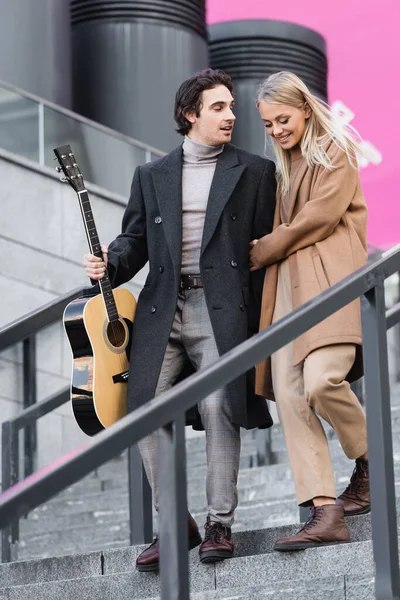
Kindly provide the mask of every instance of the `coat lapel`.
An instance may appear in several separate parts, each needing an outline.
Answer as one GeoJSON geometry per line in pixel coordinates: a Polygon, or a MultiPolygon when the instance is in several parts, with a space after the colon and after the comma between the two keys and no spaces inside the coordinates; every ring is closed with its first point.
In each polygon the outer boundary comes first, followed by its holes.
{"type": "Polygon", "coordinates": [[[166,156],[165,160],[163,161],[152,170],[152,177],[154,185],[167,243],[171,256],[172,261],[174,265],[179,265],[181,261],[182,243],[182,151],[181,145],[166,156]]]}
{"type": "Polygon", "coordinates": [[[304,160],[298,170],[295,177],[291,188],[289,194],[288,204],[288,208],[287,212],[289,221],[290,223],[296,200],[299,188],[306,173],[308,169],[308,166],[306,160],[304,160]]]}
{"type": "Polygon", "coordinates": [[[213,235],[223,210],[247,165],[240,164],[238,158],[236,148],[227,144],[218,159],[208,199],[202,242],[201,251],[203,253],[213,235]]]}

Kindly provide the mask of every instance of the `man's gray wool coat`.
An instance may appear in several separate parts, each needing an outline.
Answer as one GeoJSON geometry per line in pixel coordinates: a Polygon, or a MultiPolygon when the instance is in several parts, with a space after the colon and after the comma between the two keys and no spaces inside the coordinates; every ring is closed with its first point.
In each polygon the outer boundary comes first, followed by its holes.
{"type": "MultiPolygon", "coordinates": [[[[149,261],[149,273],[144,287],[139,296],[133,329],[128,390],[128,406],[131,411],[153,398],[175,313],[180,285],[182,238],[182,145],[161,159],[138,167],[134,174],[129,202],[122,222],[122,233],[110,244],[108,256],[110,276],[113,288],[127,282],[149,261]]],[[[208,308],[217,346],[221,356],[258,331],[264,271],[249,272],[249,242],[272,231],[276,192],[275,167],[273,162],[227,144],[218,158],[209,196],[201,245],[200,269],[208,308]]],[[[254,395],[254,369],[227,385],[234,423],[248,429],[255,427],[269,427],[272,423],[265,400],[254,395]]],[[[202,428],[197,409],[189,412],[187,422],[197,429],[202,428]]]]}

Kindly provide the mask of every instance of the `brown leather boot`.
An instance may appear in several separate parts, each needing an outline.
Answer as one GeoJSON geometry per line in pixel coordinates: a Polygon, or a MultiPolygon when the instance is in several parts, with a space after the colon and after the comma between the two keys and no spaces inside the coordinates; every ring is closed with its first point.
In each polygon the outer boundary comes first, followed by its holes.
{"type": "Polygon", "coordinates": [[[199,550],[200,559],[202,563],[214,563],[228,558],[232,558],[234,550],[234,545],[231,539],[231,528],[223,525],[222,523],[216,522],[212,522],[208,516],[205,526],[205,536],[199,550]]]}
{"type": "Polygon", "coordinates": [[[315,506],[311,508],[311,514],[309,519],[296,535],[290,537],[278,539],[275,544],[274,550],[281,551],[286,551],[303,550],[308,548],[340,544],[350,542],[349,534],[344,519],[344,512],[342,507],[337,505],[324,505],[319,507],[315,506]]]}
{"type": "Polygon", "coordinates": [[[350,482],[345,490],[337,499],[337,504],[343,507],[345,516],[351,516],[365,514],[369,513],[371,509],[370,500],[369,475],[369,467],[368,460],[358,458],[356,461],[356,466],[351,477],[350,482]]]}
{"type": "MultiPolygon", "coordinates": [[[[147,571],[145,572],[156,571],[159,569],[159,539],[157,535],[154,540],[137,558],[136,563],[136,567],[138,571],[147,571]]],[[[196,523],[191,515],[189,513],[188,522],[189,544],[189,551],[202,543],[202,539],[196,523]]]]}

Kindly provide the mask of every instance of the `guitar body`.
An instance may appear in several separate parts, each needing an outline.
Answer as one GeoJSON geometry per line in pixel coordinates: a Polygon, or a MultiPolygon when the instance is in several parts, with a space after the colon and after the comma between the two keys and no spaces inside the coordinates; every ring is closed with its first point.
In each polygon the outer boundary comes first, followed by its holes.
{"type": "Polygon", "coordinates": [[[136,307],[135,297],[127,289],[118,289],[113,291],[119,318],[115,321],[109,321],[102,293],[90,298],[75,299],[64,310],[64,327],[71,346],[73,361],[71,392],[72,407],[76,421],[84,433],[91,436],[108,427],[124,416],[127,411],[127,386],[129,366],[130,338],[136,307]]]}

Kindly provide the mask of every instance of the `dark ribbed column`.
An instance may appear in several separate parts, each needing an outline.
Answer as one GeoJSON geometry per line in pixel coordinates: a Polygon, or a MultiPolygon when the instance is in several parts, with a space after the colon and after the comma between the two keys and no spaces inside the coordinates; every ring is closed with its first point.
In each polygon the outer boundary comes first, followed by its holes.
{"type": "Polygon", "coordinates": [[[208,59],[205,18],[205,0],[107,0],[71,0],[74,101],[75,110],[106,125],[168,152],[182,139],[174,131],[173,109],[175,93],[181,82],[198,70],[207,67],[208,59]]]}
{"type": "Polygon", "coordinates": [[[20,0],[11,0],[1,3],[0,14],[0,38],[1,42],[0,63],[0,79],[55,103],[71,108],[71,67],[70,44],[70,24],[68,10],[68,2],[64,0],[36,0],[32,1],[20,0]]]}
{"type": "MultiPolygon", "coordinates": [[[[285,70],[293,72],[303,79],[314,94],[326,101],[327,97],[327,69],[326,46],[324,38],[313,30],[290,23],[265,20],[246,20],[220,23],[209,26],[209,46],[211,67],[224,69],[233,77],[237,119],[232,141],[239,146],[256,153],[265,155],[265,133],[255,104],[259,84],[272,73],[285,70]]],[[[271,147],[267,147],[267,153],[272,159],[273,155],[271,147]]]]}

